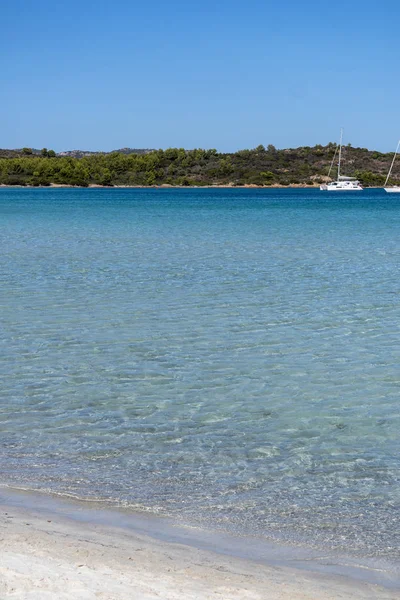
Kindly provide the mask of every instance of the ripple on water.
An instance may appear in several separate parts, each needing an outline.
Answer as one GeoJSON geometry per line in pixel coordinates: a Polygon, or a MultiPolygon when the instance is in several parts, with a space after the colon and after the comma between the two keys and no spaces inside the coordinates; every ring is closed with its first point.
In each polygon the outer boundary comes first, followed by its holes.
{"type": "Polygon", "coordinates": [[[2,314],[2,342],[0,352],[0,467],[2,482],[83,497],[108,499],[116,503],[158,511],[190,523],[327,546],[366,555],[399,558],[399,374],[400,281],[398,276],[400,208],[377,191],[364,192],[362,200],[336,198],[324,201],[317,191],[193,190],[183,191],[105,190],[1,190],[0,303],[2,314]]]}

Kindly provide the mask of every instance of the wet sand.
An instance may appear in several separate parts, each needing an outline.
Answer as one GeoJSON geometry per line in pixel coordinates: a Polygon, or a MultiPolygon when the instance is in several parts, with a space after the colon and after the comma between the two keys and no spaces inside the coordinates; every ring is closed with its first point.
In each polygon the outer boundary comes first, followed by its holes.
{"type": "Polygon", "coordinates": [[[348,600],[394,600],[400,598],[400,591],[349,577],[268,564],[198,548],[193,545],[168,541],[146,534],[141,530],[116,527],[96,521],[89,522],[77,511],[77,519],[51,511],[39,506],[38,510],[2,503],[0,509],[0,598],[15,598],[27,600],[61,599],[144,600],[207,600],[212,599],[231,600],[331,600],[341,598],[348,600]]]}

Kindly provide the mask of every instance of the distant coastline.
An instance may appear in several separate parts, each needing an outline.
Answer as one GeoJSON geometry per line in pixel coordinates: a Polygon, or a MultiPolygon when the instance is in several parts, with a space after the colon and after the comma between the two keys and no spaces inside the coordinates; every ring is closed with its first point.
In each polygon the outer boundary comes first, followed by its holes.
{"type": "MultiPolygon", "coordinates": [[[[186,188],[197,187],[280,188],[295,187],[314,188],[335,178],[337,174],[332,167],[337,147],[333,142],[323,146],[278,149],[271,145],[242,150],[232,153],[219,153],[214,149],[196,149],[170,148],[163,150],[122,149],[111,153],[76,151],[69,151],[56,154],[53,150],[44,149],[40,151],[24,148],[20,150],[0,150],[0,186],[54,187],[92,187],[155,188],[169,187],[186,188]]],[[[346,174],[357,178],[364,187],[383,187],[394,153],[384,153],[346,146],[342,151],[342,161],[346,166],[346,174]]],[[[393,173],[391,184],[400,183],[400,173],[393,173]]]]}
{"type": "Polygon", "coordinates": [[[240,185],[230,184],[220,184],[196,186],[173,185],[169,184],[151,185],[114,185],[108,186],[97,184],[90,184],[86,186],[63,184],[56,184],[52,183],[48,185],[14,185],[0,184],[0,188],[14,189],[16,188],[25,189],[106,189],[110,190],[115,189],[265,189],[319,189],[319,184],[310,185],[302,184],[293,184],[285,185],[275,184],[268,186],[249,184],[240,185]]]}

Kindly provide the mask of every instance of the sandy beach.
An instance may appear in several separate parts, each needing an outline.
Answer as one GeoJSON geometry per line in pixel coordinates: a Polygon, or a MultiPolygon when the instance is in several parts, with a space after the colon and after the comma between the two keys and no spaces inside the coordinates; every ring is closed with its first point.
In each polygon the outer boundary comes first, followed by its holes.
{"type": "Polygon", "coordinates": [[[27,600],[59,599],[64,600],[83,599],[122,600],[134,598],[138,600],[207,600],[211,599],[228,600],[234,599],[265,600],[331,600],[341,598],[349,600],[364,600],[369,599],[394,600],[400,598],[399,591],[341,576],[335,576],[274,565],[269,565],[201,549],[186,544],[166,542],[133,530],[79,521],[63,515],[2,504],[0,512],[1,542],[0,585],[0,598],[15,598],[27,600]]]}

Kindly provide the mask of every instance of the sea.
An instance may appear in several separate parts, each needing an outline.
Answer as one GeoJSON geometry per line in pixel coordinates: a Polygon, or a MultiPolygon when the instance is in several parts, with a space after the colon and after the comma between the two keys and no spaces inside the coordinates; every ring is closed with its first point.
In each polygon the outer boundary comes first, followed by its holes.
{"type": "Polygon", "coordinates": [[[326,550],[399,563],[400,554],[400,199],[376,189],[332,194],[312,189],[43,189],[0,188],[0,486],[99,502],[107,506],[165,516],[181,525],[326,550]]]}

